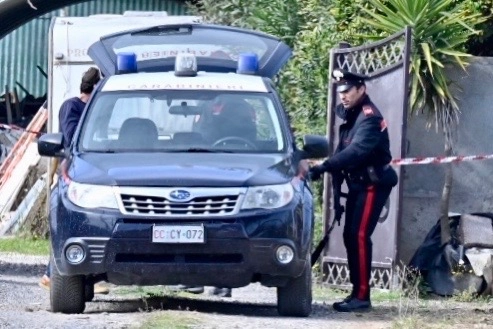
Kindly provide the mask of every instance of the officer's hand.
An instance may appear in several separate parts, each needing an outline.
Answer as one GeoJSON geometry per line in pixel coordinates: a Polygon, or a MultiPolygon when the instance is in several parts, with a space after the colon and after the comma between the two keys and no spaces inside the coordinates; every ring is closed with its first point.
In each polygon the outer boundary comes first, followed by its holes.
{"type": "Polygon", "coordinates": [[[309,176],[312,181],[315,181],[320,179],[324,172],[323,168],[319,165],[318,165],[310,168],[309,172],[309,176]]]}

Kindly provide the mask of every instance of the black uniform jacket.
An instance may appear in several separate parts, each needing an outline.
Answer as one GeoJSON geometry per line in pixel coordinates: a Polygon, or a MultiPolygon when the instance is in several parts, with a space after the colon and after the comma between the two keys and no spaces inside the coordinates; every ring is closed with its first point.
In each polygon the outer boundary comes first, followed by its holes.
{"type": "Polygon", "coordinates": [[[332,157],[326,160],[322,165],[326,171],[333,172],[343,172],[349,176],[367,175],[368,167],[373,167],[378,171],[384,170],[392,159],[387,125],[383,117],[377,108],[371,101],[368,95],[364,95],[362,101],[353,108],[345,109],[341,104],[336,107],[335,112],[345,122],[339,126],[339,143],[332,157]]]}

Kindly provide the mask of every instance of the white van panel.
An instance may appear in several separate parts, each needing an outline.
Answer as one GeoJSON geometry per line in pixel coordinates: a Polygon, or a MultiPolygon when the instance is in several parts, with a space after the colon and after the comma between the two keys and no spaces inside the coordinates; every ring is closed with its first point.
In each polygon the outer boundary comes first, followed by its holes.
{"type": "Polygon", "coordinates": [[[198,16],[167,16],[163,14],[151,17],[147,11],[141,17],[136,14],[128,15],[94,15],[87,17],[54,17],[50,29],[49,59],[48,68],[49,79],[48,88],[48,105],[49,109],[48,124],[48,132],[59,132],[58,112],[61,105],[67,98],[79,96],[80,92],[79,88],[83,73],[94,64],[87,54],[87,48],[103,36],[127,30],[149,27],[162,24],[191,23],[201,21],[198,16]]]}

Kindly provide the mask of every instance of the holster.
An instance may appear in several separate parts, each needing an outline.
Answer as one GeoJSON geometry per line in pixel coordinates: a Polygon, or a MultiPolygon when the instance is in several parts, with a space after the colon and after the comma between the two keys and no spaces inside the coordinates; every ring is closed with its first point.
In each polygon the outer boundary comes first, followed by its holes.
{"type": "Polygon", "coordinates": [[[395,186],[398,181],[398,177],[396,172],[389,164],[380,167],[374,166],[369,166],[363,169],[355,171],[351,171],[346,174],[348,182],[354,185],[376,185],[395,186]]]}

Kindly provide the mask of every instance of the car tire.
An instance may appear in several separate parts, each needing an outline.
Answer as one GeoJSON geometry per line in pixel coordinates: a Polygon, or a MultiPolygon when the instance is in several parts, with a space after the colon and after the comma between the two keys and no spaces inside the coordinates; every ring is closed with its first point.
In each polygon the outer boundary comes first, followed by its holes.
{"type": "Polygon", "coordinates": [[[298,277],[290,280],[286,286],[277,288],[277,303],[278,313],[282,316],[307,317],[311,314],[312,308],[312,273],[309,259],[305,263],[305,267],[302,274],[298,277]]]}
{"type": "Polygon", "coordinates": [[[51,274],[50,297],[51,311],[69,314],[73,314],[82,313],[85,308],[85,300],[86,298],[85,291],[84,276],[63,276],[59,274],[54,264],[54,260],[52,258],[51,265],[51,274]]]}
{"type": "Polygon", "coordinates": [[[85,297],[85,301],[88,302],[92,301],[94,298],[94,284],[91,282],[87,282],[86,280],[85,287],[85,291],[84,295],[85,297]]]}

